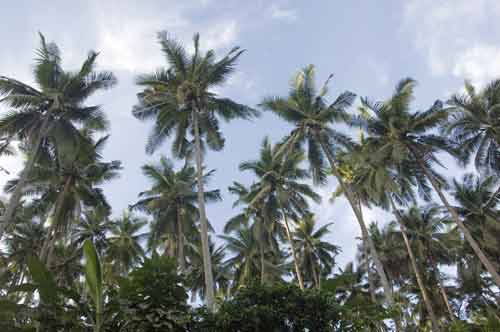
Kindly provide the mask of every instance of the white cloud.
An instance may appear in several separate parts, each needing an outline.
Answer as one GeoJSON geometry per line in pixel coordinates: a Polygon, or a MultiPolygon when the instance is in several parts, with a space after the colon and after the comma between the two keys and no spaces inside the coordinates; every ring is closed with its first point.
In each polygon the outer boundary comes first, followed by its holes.
{"type": "Polygon", "coordinates": [[[268,12],[269,14],[272,18],[289,22],[295,22],[298,18],[298,16],[296,10],[275,4],[273,4],[269,7],[268,12]]]}
{"type": "Polygon", "coordinates": [[[500,26],[500,2],[496,0],[446,0],[442,1],[426,0],[411,0],[406,3],[404,17],[404,28],[414,35],[416,48],[424,54],[432,74],[437,76],[452,75],[462,79],[467,78],[479,83],[482,83],[500,74],[498,57],[500,49],[494,43],[492,39],[492,27],[498,30],[500,26]]]}
{"type": "Polygon", "coordinates": [[[239,32],[237,22],[232,20],[215,24],[206,30],[204,30],[201,42],[202,42],[202,47],[208,49],[219,49],[225,47],[231,46],[235,46],[237,45],[232,45],[236,40],[239,32]]]}
{"type": "Polygon", "coordinates": [[[467,78],[475,84],[483,85],[493,78],[500,76],[500,48],[492,45],[477,45],[466,49],[462,53],[457,54],[455,63],[452,71],[455,76],[467,78]]]}
{"type": "Polygon", "coordinates": [[[111,5],[107,3],[97,2],[95,6],[97,31],[97,49],[101,52],[100,61],[103,67],[115,70],[124,70],[134,72],[147,72],[165,63],[155,36],[158,31],[166,30],[180,40],[184,42],[188,51],[191,46],[192,37],[195,32],[201,32],[201,47],[205,49],[218,49],[229,46],[237,39],[239,30],[237,22],[233,20],[216,19],[207,21],[203,20],[199,21],[190,19],[190,12],[193,8],[209,6],[210,1],[206,0],[179,2],[167,1],[169,10],[165,13],[165,6],[156,7],[153,5],[136,8],[132,5],[124,6],[111,5]]]}

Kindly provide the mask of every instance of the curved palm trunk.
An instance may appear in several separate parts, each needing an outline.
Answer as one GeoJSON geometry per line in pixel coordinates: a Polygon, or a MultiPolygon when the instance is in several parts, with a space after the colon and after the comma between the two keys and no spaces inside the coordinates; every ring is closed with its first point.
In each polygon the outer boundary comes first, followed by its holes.
{"type": "Polygon", "coordinates": [[[431,322],[433,331],[439,331],[439,325],[427,291],[420,271],[417,264],[416,259],[414,254],[409,240],[407,234],[406,228],[402,220],[402,217],[399,211],[396,207],[391,197],[389,197],[390,204],[392,209],[396,216],[396,219],[399,225],[411,263],[414,273],[416,277],[418,286],[422,295],[426,309],[429,315],[431,322]]]}
{"type": "Polygon", "coordinates": [[[47,115],[41,125],[39,133],[36,137],[35,141],[33,145],[27,162],[21,174],[18,182],[15,187],[14,191],[11,195],[9,201],[5,214],[2,219],[0,223],[0,238],[2,237],[6,227],[11,223],[14,216],[15,211],[18,206],[22,196],[22,192],[27,183],[29,174],[30,174],[35,164],[38,155],[39,149],[43,140],[46,136],[49,129],[49,116],[47,115]]]}
{"type": "Polygon", "coordinates": [[[323,150],[328,159],[333,173],[342,188],[349,203],[355,215],[361,229],[363,238],[366,238],[368,243],[371,255],[375,264],[376,269],[381,281],[382,286],[384,290],[384,295],[387,303],[392,306],[394,303],[393,294],[386,274],[372,239],[370,236],[363,218],[361,210],[357,208],[356,200],[351,190],[344,182],[336,166],[335,161],[328,148],[318,134],[317,138],[320,143],[323,150]]]}
{"type": "Polygon", "coordinates": [[[412,152],[419,166],[426,176],[431,183],[432,187],[436,192],[459,228],[462,232],[466,240],[469,244],[473,250],[476,255],[480,260],[483,265],[492,277],[497,287],[500,287],[500,276],[493,265],[484,253],[465,225],[464,225],[455,209],[449,203],[436,180],[430,172],[427,167],[423,162],[421,158],[412,150],[412,152]]]}
{"type": "Polygon", "coordinates": [[[186,268],[185,265],[184,242],[183,221],[183,213],[182,208],[178,207],[177,208],[177,256],[180,272],[184,272],[186,268]]]}
{"type": "Polygon", "coordinates": [[[197,191],[200,217],[201,230],[200,234],[201,236],[203,260],[205,285],[206,291],[206,305],[210,311],[214,311],[214,302],[215,300],[213,275],[211,258],[209,249],[208,228],[208,223],[206,215],[204,195],[203,172],[202,159],[201,142],[198,118],[196,111],[193,114],[193,121],[195,144],[195,152],[198,192],[197,191]]]}
{"type": "Polygon", "coordinates": [[[304,291],[304,285],[302,276],[298,263],[298,258],[296,250],[295,245],[291,236],[291,232],[289,226],[288,219],[286,216],[285,210],[284,212],[282,208],[282,211],[284,219],[285,228],[287,237],[291,247],[294,261],[294,265],[300,289],[304,291]]]}
{"type": "Polygon", "coordinates": [[[432,255],[429,258],[435,275],[436,281],[437,279],[439,289],[444,301],[451,320],[451,321],[455,321],[456,319],[450,304],[444,285],[439,274],[439,270],[435,261],[432,255]]]}

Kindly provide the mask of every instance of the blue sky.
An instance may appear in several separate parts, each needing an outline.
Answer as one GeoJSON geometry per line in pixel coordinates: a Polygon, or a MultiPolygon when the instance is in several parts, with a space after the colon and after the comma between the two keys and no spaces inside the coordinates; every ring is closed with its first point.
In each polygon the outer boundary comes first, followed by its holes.
{"type": "MultiPolygon", "coordinates": [[[[378,100],[388,96],[399,79],[409,76],[418,80],[416,108],[429,106],[436,99],[445,99],[453,92],[461,90],[465,77],[478,85],[500,75],[500,2],[493,0],[421,0],[288,1],[175,0],[143,1],[94,0],[84,1],[20,1],[2,3],[0,30],[2,49],[0,53],[0,75],[11,76],[31,84],[31,71],[39,31],[61,48],[65,67],[71,69],[79,65],[90,49],[100,51],[100,68],[114,71],[119,81],[117,87],[88,101],[102,104],[111,122],[111,138],[105,152],[106,160],[117,159],[124,163],[122,177],[104,187],[116,214],[135,201],[138,193],[149,185],[139,170],[144,162],[158,160],[160,151],[169,156],[170,148],[167,144],[154,156],[145,156],[144,145],[151,123],[140,123],[130,115],[139,89],[133,84],[136,74],[150,71],[165,64],[156,39],[156,32],[166,29],[190,46],[192,34],[200,31],[202,48],[214,48],[219,55],[232,46],[238,45],[248,50],[241,58],[237,73],[219,93],[255,107],[264,96],[286,94],[293,73],[310,63],[315,65],[319,83],[332,72],[331,97],[346,89],[378,100]]],[[[236,121],[223,126],[227,147],[221,152],[207,154],[206,165],[217,170],[211,187],[223,190],[224,202],[208,207],[208,217],[219,232],[226,220],[235,213],[231,208],[234,198],[227,193],[227,186],[235,180],[249,184],[252,179],[238,171],[240,161],[256,158],[261,141],[267,134],[275,142],[291,129],[275,116],[266,114],[252,122],[236,121]]],[[[339,259],[342,265],[353,258],[359,229],[351,212],[343,198],[331,205],[328,200],[335,182],[317,190],[324,198],[323,203],[313,207],[321,223],[333,222],[331,241],[344,247],[339,259]]],[[[15,173],[21,165],[19,158],[3,158],[0,164],[15,173]]],[[[452,161],[445,159],[448,167],[444,174],[450,178],[461,174],[452,161]]],[[[368,220],[383,222],[384,213],[366,210],[368,220]]],[[[0,174],[0,186],[9,178],[0,174]]]]}

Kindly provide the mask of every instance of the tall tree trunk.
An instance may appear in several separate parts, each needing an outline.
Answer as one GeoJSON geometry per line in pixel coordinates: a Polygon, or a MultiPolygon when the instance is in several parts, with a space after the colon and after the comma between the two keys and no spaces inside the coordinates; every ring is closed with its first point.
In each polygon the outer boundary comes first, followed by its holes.
{"type": "Polygon", "coordinates": [[[317,289],[320,289],[320,279],[318,271],[320,269],[319,265],[317,270],[314,264],[313,260],[311,263],[311,267],[314,281],[314,283],[317,289]]]}
{"type": "Polygon", "coordinates": [[[484,253],[476,241],[461,220],[457,212],[449,203],[436,180],[429,170],[420,157],[416,152],[412,150],[412,152],[417,161],[417,162],[427,178],[430,181],[433,188],[437,193],[443,203],[459,228],[462,232],[466,240],[469,244],[483,265],[492,277],[497,287],[500,287],[500,276],[493,265],[484,253]]]}
{"type": "Polygon", "coordinates": [[[376,297],[375,290],[372,277],[371,272],[369,257],[369,253],[368,242],[367,238],[363,236],[363,249],[365,257],[365,267],[367,275],[369,290],[370,296],[373,302],[376,303],[376,297]]]}
{"type": "Polygon", "coordinates": [[[22,194],[22,192],[27,183],[29,174],[30,174],[35,164],[41,144],[43,140],[46,136],[48,132],[50,124],[49,119],[49,115],[47,114],[41,125],[40,130],[36,136],[34,143],[31,147],[29,157],[27,162],[21,174],[18,182],[15,187],[14,191],[11,195],[9,201],[6,211],[0,223],[0,238],[2,237],[6,227],[11,223],[14,216],[15,211],[19,204],[22,194]]]}
{"type": "Polygon", "coordinates": [[[265,257],[264,238],[265,238],[267,243],[267,235],[263,228],[265,228],[263,218],[259,218],[255,221],[257,222],[256,226],[257,226],[259,241],[259,250],[261,270],[260,273],[260,279],[262,286],[265,282],[266,275],[265,268],[265,257]]]}
{"type": "Polygon", "coordinates": [[[290,244],[293,256],[294,261],[294,265],[299,285],[300,289],[304,291],[304,285],[302,276],[299,265],[298,264],[298,258],[296,250],[295,245],[292,238],[291,233],[289,226],[288,219],[284,210],[282,209],[281,208],[283,215],[284,219],[284,223],[287,237],[290,244]]]}
{"type": "Polygon", "coordinates": [[[260,241],[259,246],[260,254],[261,272],[261,284],[262,286],[265,282],[265,257],[264,246],[262,242],[263,241],[260,241]]]}
{"type": "Polygon", "coordinates": [[[450,317],[451,321],[455,321],[456,319],[450,304],[444,285],[441,279],[438,267],[432,255],[429,257],[432,268],[435,275],[436,281],[437,279],[439,289],[442,296],[448,312],[450,317]]]}
{"type": "Polygon", "coordinates": [[[390,204],[392,209],[396,216],[396,219],[399,225],[411,263],[414,273],[416,277],[418,286],[422,295],[426,309],[429,315],[431,322],[433,331],[439,331],[439,324],[426,289],[424,281],[417,264],[417,262],[414,254],[409,240],[407,236],[406,228],[403,222],[402,217],[399,211],[396,207],[393,201],[392,197],[389,197],[390,204]]]}
{"type": "Polygon", "coordinates": [[[53,255],[55,244],[58,238],[58,225],[60,224],[60,220],[62,216],[64,203],[71,188],[73,181],[73,176],[68,176],[65,180],[63,190],[59,194],[55,206],[53,213],[52,219],[51,232],[48,237],[47,241],[46,252],[45,262],[48,268],[52,266],[53,255]]]}
{"type": "Polygon", "coordinates": [[[208,224],[206,215],[204,193],[203,175],[202,156],[200,132],[197,112],[196,114],[196,110],[193,114],[193,121],[195,144],[195,152],[198,192],[197,191],[200,219],[201,230],[200,232],[201,238],[203,259],[206,294],[206,303],[207,307],[210,311],[214,311],[214,302],[215,300],[213,275],[211,257],[209,249],[208,224]]]}
{"type": "Polygon", "coordinates": [[[183,229],[184,213],[181,207],[177,206],[177,252],[179,268],[181,272],[185,272],[186,267],[185,266],[184,242],[184,234],[183,229]]]}
{"type": "Polygon", "coordinates": [[[384,294],[386,301],[392,307],[394,304],[393,294],[386,274],[372,239],[369,235],[366,225],[363,219],[362,212],[357,207],[355,196],[350,189],[344,182],[336,166],[334,158],[329,149],[318,134],[316,136],[321,145],[324,152],[328,159],[333,173],[340,185],[355,215],[361,229],[363,238],[367,239],[371,255],[375,264],[376,269],[381,281],[382,286],[384,290],[384,294]]]}

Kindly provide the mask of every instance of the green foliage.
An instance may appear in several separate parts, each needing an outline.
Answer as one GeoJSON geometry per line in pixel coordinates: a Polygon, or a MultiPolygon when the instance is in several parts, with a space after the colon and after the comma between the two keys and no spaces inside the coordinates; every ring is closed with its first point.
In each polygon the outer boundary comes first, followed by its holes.
{"type": "Polygon", "coordinates": [[[229,300],[221,303],[216,313],[212,314],[202,311],[198,311],[202,318],[195,321],[192,331],[249,332],[260,331],[281,332],[330,331],[377,331],[371,328],[369,322],[378,321],[389,317],[382,308],[374,306],[368,310],[362,308],[361,304],[345,306],[338,301],[334,292],[307,289],[302,292],[298,287],[288,284],[269,285],[265,286],[254,284],[242,288],[229,300]]]}
{"type": "Polygon", "coordinates": [[[46,268],[38,259],[34,257],[30,257],[28,260],[29,271],[34,282],[39,292],[41,302],[49,304],[54,304],[57,299],[57,288],[53,276],[46,268]]]}
{"type": "Polygon", "coordinates": [[[188,297],[186,290],[182,284],[182,278],[177,274],[175,261],[171,258],[155,255],[150,258],[146,258],[142,266],[132,271],[127,278],[121,281],[118,294],[120,305],[120,316],[125,322],[123,331],[142,331],[146,332],[165,331],[184,331],[190,317],[190,311],[186,301],[188,297]]]}

